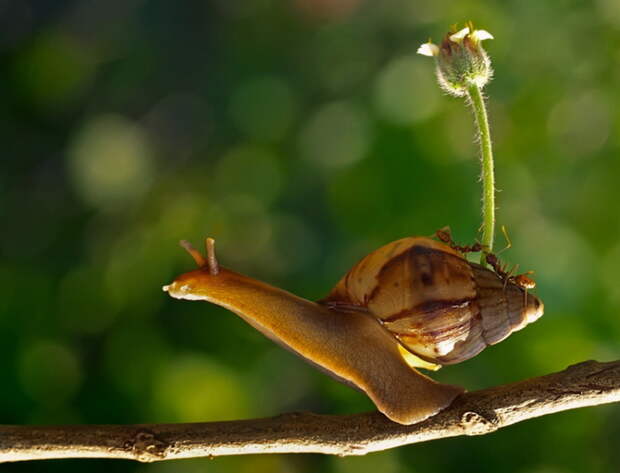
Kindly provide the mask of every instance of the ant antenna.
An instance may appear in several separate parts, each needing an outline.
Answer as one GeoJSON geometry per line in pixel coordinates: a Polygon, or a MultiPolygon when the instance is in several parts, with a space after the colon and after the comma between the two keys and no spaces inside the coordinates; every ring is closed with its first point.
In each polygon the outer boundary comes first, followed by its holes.
{"type": "Polygon", "coordinates": [[[512,247],[512,243],[508,235],[508,233],[505,225],[501,225],[501,230],[507,242],[506,247],[497,253],[496,254],[498,255],[511,248],[512,247]]]}

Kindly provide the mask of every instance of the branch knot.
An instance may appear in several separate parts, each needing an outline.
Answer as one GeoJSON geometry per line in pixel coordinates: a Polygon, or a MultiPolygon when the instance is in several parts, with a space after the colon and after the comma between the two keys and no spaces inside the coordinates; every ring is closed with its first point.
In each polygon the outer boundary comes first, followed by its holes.
{"type": "Polygon", "coordinates": [[[151,431],[144,429],[136,432],[134,438],[126,441],[123,446],[125,450],[130,451],[134,454],[136,459],[141,462],[151,462],[161,460],[166,457],[166,451],[168,447],[167,443],[161,440],[151,431]]]}
{"type": "Polygon", "coordinates": [[[498,429],[497,420],[493,414],[493,421],[478,412],[468,411],[461,416],[461,426],[463,427],[465,435],[483,435],[494,431],[498,429]]]}

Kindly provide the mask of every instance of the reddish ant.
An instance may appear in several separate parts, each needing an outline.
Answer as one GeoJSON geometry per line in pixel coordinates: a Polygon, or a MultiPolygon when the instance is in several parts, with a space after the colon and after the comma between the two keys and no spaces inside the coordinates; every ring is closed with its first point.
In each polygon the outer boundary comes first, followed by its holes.
{"type": "MultiPolygon", "coordinates": [[[[502,265],[497,255],[489,252],[485,257],[487,263],[492,266],[496,273],[503,279],[511,282],[525,290],[535,288],[536,284],[534,280],[527,276],[533,273],[533,271],[529,271],[525,273],[514,275],[513,274],[518,268],[518,264],[509,271],[507,271],[506,265],[502,265]]],[[[501,229],[507,242],[506,247],[498,253],[498,255],[504,251],[511,248],[512,244],[504,225],[501,229]]]]}
{"type": "MultiPolygon", "coordinates": [[[[494,270],[499,277],[504,281],[504,289],[509,282],[524,290],[524,304],[526,303],[528,290],[536,288],[536,282],[531,278],[528,275],[533,273],[533,271],[528,271],[524,273],[515,275],[513,274],[518,269],[518,265],[517,265],[507,272],[507,266],[501,263],[497,255],[490,253],[486,253],[485,260],[494,270]]],[[[512,247],[512,245],[507,233],[505,226],[502,226],[502,231],[507,241],[507,245],[500,253],[512,247]]]]}
{"type": "Polygon", "coordinates": [[[483,245],[478,242],[471,245],[460,246],[455,244],[451,237],[450,227],[445,227],[435,232],[435,236],[441,241],[460,253],[480,252],[484,252],[486,262],[492,267],[495,272],[504,282],[504,288],[510,282],[514,284],[525,291],[525,297],[527,297],[527,290],[535,288],[536,282],[527,275],[534,273],[531,271],[516,275],[512,274],[518,269],[518,265],[507,271],[507,265],[501,263],[498,255],[512,246],[511,240],[508,236],[505,226],[502,226],[502,231],[507,242],[506,247],[497,254],[489,252],[483,245]]]}
{"type": "Polygon", "coordinates": [[[453,249],[461,253],[479,252],[484,250],[484,246],[477,242],[472,245],[468,245],[462,246],[456,244],[452,239],[450,228],[447,226],[441,229],[440,229],[435,232],[435,236],[441,241],[449,246],[453,249]]]}
{"type": "Polygon", "coordinates": [[[536,288],[536,282],[527,275],[534,273],[532,271],[528,271],[525,273],[515,275],[511,274],[514,273],[518,267],[518,265],[513,268],[509,271],[506,271],[506,266],[501,264],[496,255],[491,253],[487,253],[485,258],[487,263],[493,268],[496,273],[504,282],[504,289],[509,282],[513,283],[524,291],[524,304],[527,304],[527,296],[528,290],[536,288]]]}

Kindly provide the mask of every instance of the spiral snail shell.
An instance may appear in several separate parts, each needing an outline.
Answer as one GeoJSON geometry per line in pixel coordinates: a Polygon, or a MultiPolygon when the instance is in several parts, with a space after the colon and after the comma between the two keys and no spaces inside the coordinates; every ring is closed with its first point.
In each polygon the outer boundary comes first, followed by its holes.
{"type": "Polygon", "coordinates": [[[416,367],[430,368],[457,363],[473,357],[489,345],[497,343],[542,315],[543,304],[515,279],[469,262],[455,249],[446,244],[424,237],[409,237],[388,244],[374,251],[357,263],[336,285],[326,298],[317,302],[311,302],[283,290],[219,266],[215,256],[213,240],[207,238],[207,258],[188,244],[183,244],[200,268],[181,275],[164,288],[171,296],[180,299],[208,301],[229,309],[265,335],[337,379],[366,393],[381,412],[394,421],[404,424],[419,422],[447,407],[465,389],[436,382],[417,371],[416,367]]]}
{"type": "Polygon", "coordinates": [[[498,343],[506,338],[513,332],[538,319],[543,314],[543,304],[537,297],[525,292],[523,288],[510,280],[506,282],[493,271],[464,259],[455,249],[426,237],[409,237],[392,242],[371,253],[360,261],[345,275],[322,303],[337,310],[365,310],[379,321],[407,350],[429,362],[444,365],[459,363],[475,356],[488,346],[498,343]]]}

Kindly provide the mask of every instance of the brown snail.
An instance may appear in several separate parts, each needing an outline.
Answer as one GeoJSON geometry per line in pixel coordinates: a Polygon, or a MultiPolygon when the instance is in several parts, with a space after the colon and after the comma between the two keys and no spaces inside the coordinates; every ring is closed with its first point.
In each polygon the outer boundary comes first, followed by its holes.
{"type": "Polygon", "coordinates": [[[543,312],[542,302],[510,279],[502,278],[492,270],[468,261],[455,249],[444,243],[425,237],[408,237],[388,244],[374,251],[357,263],[338,283],[326,298],[317,302],[308,301],[286,291],[218,266],[212,240],[207,238],[207,258],[185,243],[186,248],[198,263],[199,269],[183,274],[163,289],[175,298],[208,301],[229,309],[267,336],[338,379],[365,392],[381,412],[394,421],[404,424],[419,422],[448,406],[464,389],[460,387],[438,383],[418,372],[415,367],[432,368],[457,363],[468,359],[539,318],[543,312]]]}

